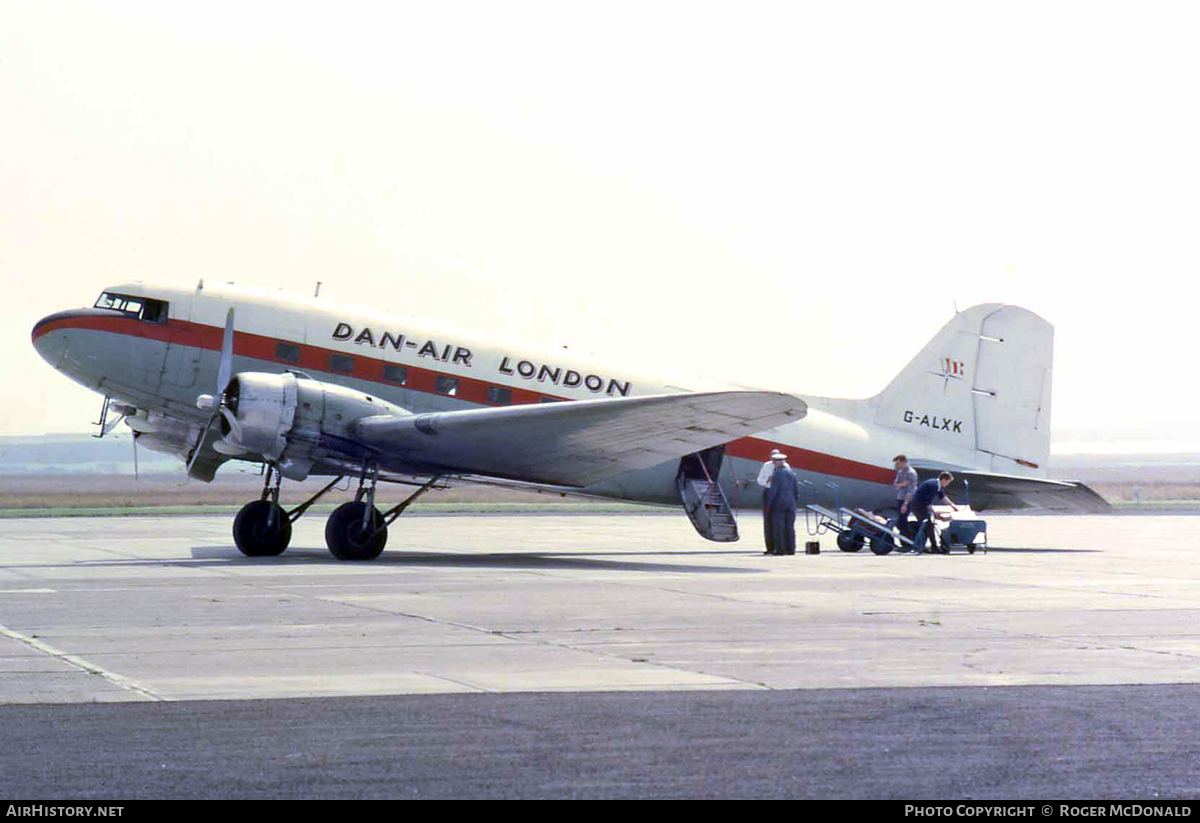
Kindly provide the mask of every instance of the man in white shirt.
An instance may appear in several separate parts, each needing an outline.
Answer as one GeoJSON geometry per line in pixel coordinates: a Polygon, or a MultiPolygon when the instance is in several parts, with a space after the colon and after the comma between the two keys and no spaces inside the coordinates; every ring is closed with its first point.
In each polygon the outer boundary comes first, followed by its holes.
{"type": "Polygon", "coordinates": [[[783,453],[777,449],[773,449],[770,458],[763,465],[758,475],[757,482],[764,489],[762,498],[763,502],[764,534],[766,553],[774,554],[772,532],[768,507],[768,498],[770,481],[776,467],[776,460],[784,467],[790,468],[783,453]]]}
{"type": "Polygon", "coordinates": [[[784,455],[777,449],[772,450],[770,458],[764,463],[759,473],[757,480],[758,485],[767,488],[770,484],[770,479],[774,471],[775,466],[773,461],[776,459],[784,459],[784,466],[790,468],[786,460],[786,455],[784,455]]]}

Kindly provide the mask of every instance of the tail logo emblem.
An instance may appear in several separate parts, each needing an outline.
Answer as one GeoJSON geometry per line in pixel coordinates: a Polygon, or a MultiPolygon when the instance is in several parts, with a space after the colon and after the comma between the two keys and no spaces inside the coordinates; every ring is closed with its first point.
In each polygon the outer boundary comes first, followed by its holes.
{"type": "Polygon", "coordinates": [[[962,361],[958,361],[950,357],[944,357],[939,363],[939,369],[929,369],[928,373],[942,379],[943,381],[943,390],[945,390],[950,380],[961,380],[965,378],[965,363],[962,361]]]}
{"type": "Polygon", "coordinates": [[[965,376],[965,365],[963,362],[954,360],[948,357],[943,359],[942,364],[943,372],[942,376],[959,379],[965,376]]]}

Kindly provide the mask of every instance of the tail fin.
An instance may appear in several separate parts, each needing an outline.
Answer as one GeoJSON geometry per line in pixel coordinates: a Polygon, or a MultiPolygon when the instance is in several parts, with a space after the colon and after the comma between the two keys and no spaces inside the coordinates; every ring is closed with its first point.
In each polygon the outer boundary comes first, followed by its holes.
{"type": "Polygon", "coordinates": [[[977,466],[1011,474],[1045,476],[1049,456],[1053,325],[1026,309],[1002,304],[984,304],[960,311],[877,397],[876,424],[916,433],[934,432],[945,437],[944,445],[973,448],[981,453],[977,466]]]}

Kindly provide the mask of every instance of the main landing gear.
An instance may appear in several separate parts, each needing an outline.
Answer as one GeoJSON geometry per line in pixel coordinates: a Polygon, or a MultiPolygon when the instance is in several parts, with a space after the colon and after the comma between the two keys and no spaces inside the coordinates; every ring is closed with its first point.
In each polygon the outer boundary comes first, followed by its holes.
{"type": "MultiPolygon", "coordinates": [[[[377,465],[363,469],[355,499],[336,508],[328,519],[325,531],[326,543],[332,555],[339,560],[373,560],[381,554],[387,542],[388,527],[418,497],[433,487],[441,476],[435,476],[400,504],[383,514],[375,507],[374,502],[379,473],[377,465]]],[[[315,495],[291,511],[285,511],[278,503],[282,477],[273,465],[268,464],[261,498],[245,505],[236,515],[233,525],[233,537],[238,548],[244,555],[252,557],[279,556],[287,547],[291,538],[292,526],[313,504],[336,486],[345,476],[338,476],[315,495]]]]}

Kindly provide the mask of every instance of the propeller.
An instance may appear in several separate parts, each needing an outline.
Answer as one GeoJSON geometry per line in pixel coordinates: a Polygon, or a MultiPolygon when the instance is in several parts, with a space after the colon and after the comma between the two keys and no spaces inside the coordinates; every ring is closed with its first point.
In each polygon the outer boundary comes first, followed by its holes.
{"type": "Polygon", "coordinates": [[[230,307],[227,313],[222,342],[215,395],[211,394],[202,394],[197,397],[196,405],[200,409],[206,411],[212,410],[212,414],[201,430],[187,465],[187,470],[189,474],[200,452],[200,448],[214,423],[218,418],[223,416],[229,424],[235,439],[239,438],[241,428],[233,414],[224,406],[225,394],[232,376],[232,363],[234,336],[235,308],[230,307]]]}
{"type": "Polygon", "coordinates": [[[133,431],[131,441],[132,441],[133,457],[133,462],[135,478],[135,484],[139,479],[138,455],[137,446],[137,439],[140,435],[141,432],[133,431]]]}

